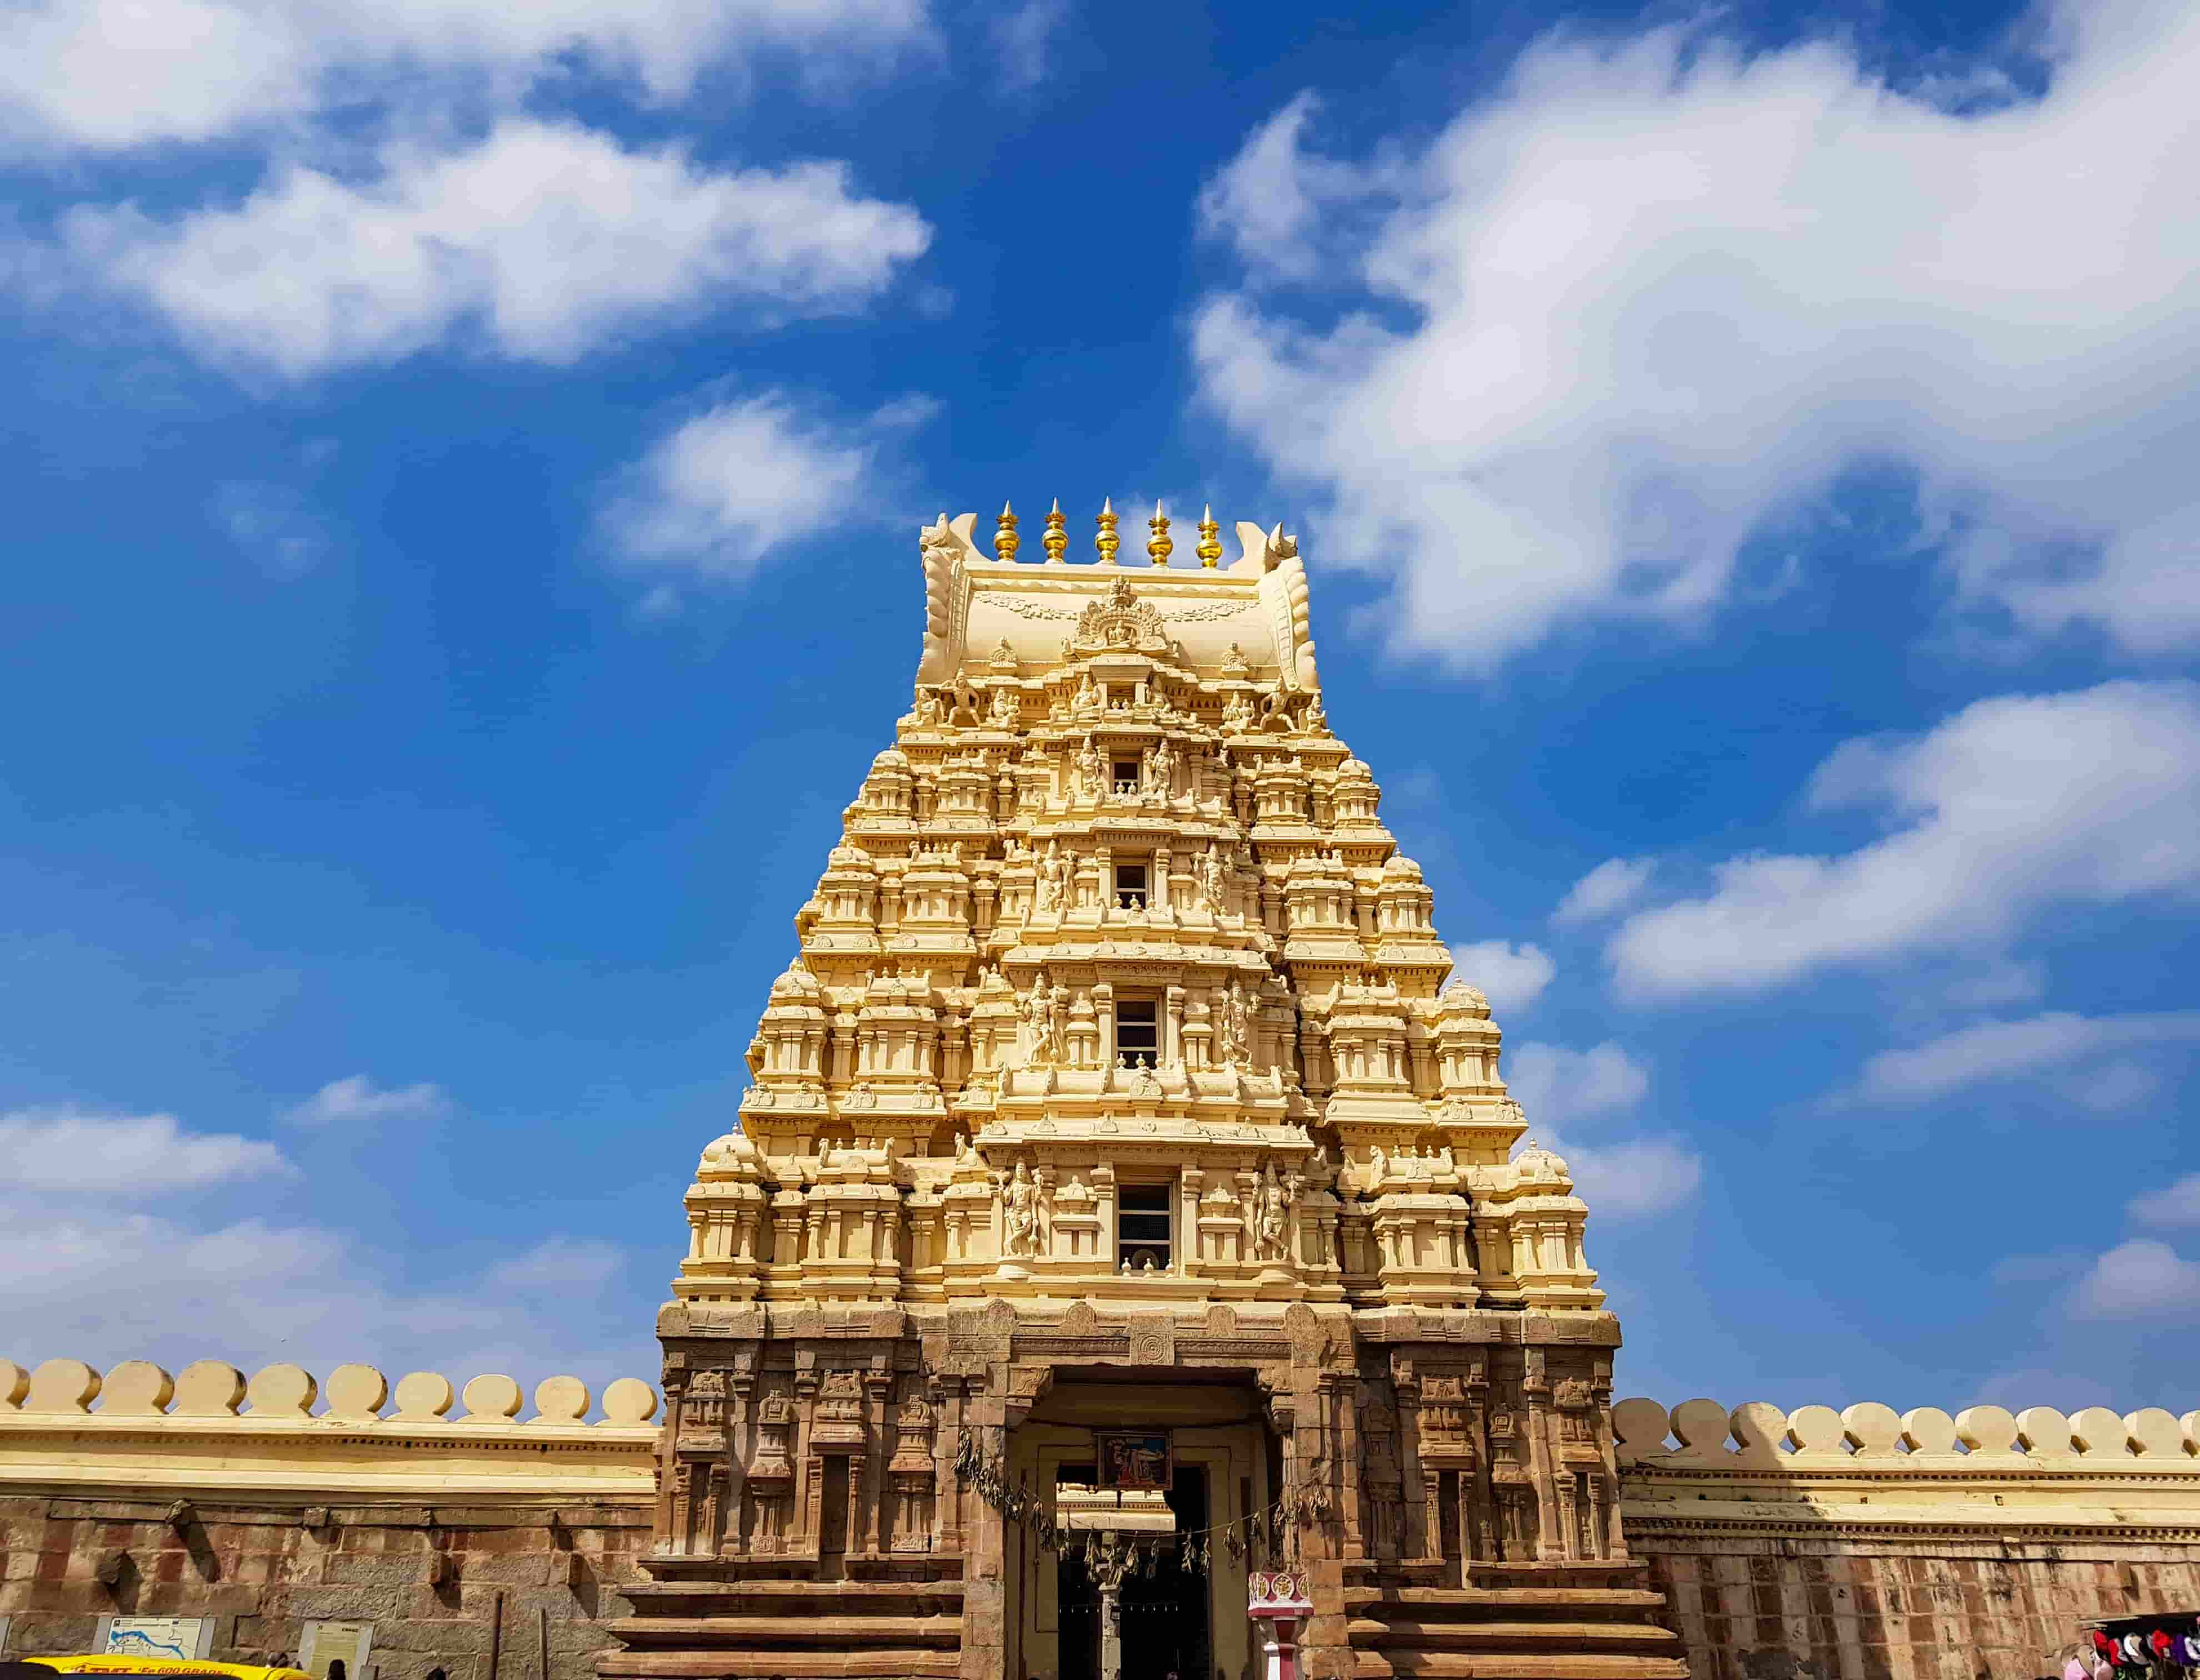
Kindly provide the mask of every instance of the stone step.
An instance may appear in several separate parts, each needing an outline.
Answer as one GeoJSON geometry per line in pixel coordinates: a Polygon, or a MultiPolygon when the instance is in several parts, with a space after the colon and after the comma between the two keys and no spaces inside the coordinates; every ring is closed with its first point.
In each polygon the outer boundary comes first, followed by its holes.
{"type": "Polygon", "coordinates": [[[1355,1650],[1349,1671],[1355,1680],[1690,1680],[1686,1661],[1678,1657],[1577,1653],[1477,1653],[1418,1651],[1393,1653],[1355,1650]]]}
{"type": "Polygon", "coordinates": [[[720,1680],[723,1677],[740,1677],[741,1680],[896,1680],[896,1677],[916,1677],[919,1680],[951,1680],[960,1673],[960,1653],[923,1650],[829,1651],[690,1649],[661,1652],[611,1650],[597,1657],[597,1672],[605,1680],[720,1680]]]}
{"type": "Polygon", "coordinates": [[[1346,1588],[1342,1597],[1348,1611],[1390,1604],[1421,1610],[1454,1607],[1466,1612],[1493,1608],[1523,1611],[1543,1608],[1553,1610],[1607,1610],[1614,1616],[1653,1613],[1663,1607],[1664,1595],[1647,1589],[1582,1586],[1578,1587],[1346,1588]]]}
{"type": "Polygon", "coordinates": [[[1656,1653],[1677,1647],[1677,1636],[1666,1629],[1645,1622],[1623,1623],[1571,1620],[1477,1620],[1438,1622],[1355,1618],[1347,1625],[1354,1646],[1406,1646],[1430,1649],[1501,1649],[1510,1647],[1583,1648],[1635,1648],[1656,1653]]]}
{"type": "Polygon", "coordinates": [[[824,1601],[836,1607],[851,1604],[924,1601],[960,1604],[965,1588],[962,1580],[824,1581],[797,1578],[640,1582],[623,1587],[622,1592],[635,1604],[711,1601],[824,1601]]]}
{"type": "Polygon", "coordinates": [[[843,1615],[827,1617],[810,1615],[730,1615],[700,1619],[635,1616],[608,1623],[608,1630],[630,1645],[648,1648],[670,1644],[716,1649],[736,1647],[760,1649],[830,1644],[845,1647],[889,1646],[954,1651],[961,1647],[961,1616],[843,1615]]]}

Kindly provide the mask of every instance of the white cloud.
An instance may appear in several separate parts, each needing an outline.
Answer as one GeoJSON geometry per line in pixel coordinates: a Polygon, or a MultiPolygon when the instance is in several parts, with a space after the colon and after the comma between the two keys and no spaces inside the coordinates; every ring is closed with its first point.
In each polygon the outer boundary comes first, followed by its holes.
{"type": "Polygon", "coordinates": [[[873,297],[928,245],[930,228],[910,207],[854,196],[845,165],[811,161],[775,169],[719,170],[697,165],[676,146],[635,150],[579,126],[512,118],[466,148],[446,151],[401,141],[381,152],[373,178],[358,182],[293,164],[233,208],[199,209],[165,220],[132,207],[75,209],[63,223],[71,255],[108,284],[145,299],[205,356],[297,378],[350,364],[394,360],[462,335],[512,358],[565,364],[626,331],[712,308],[740,307],[758,321],[851,310],[873,297]]]}
{"type": "Polygon", "coordinates": [[[2144,0],[2062,0],[2045,97],[1961,114],[1883,83],[1846,48],[1821,42],[1749,55],[1699,27],[1664,27],[1598,46],[1571,32],[1530,49],[1501,92],[1466,109],[1433,140],[1379,146],[1371,164],[1326,157],[1308,147],[1313,105],[1302,97],[1256,132],[1202,202],[1207,225],[1246,264],[1243,284],[1207,298],[1191,332],[1203,396],[1285,482],[1315,499],[1324,557],[1387,578],[1382,619],[1395,646],[1464,668],[1489,669],[1564,622],[1614,618],[1689,624],[1733,592],[1737,546],[1860,461],[1897,460],[1916,470],[1934,519],[1962,538],[1953,556],[1963,589],[2038,629],[2086,619],[2140,653],[2190,645],[2200,630],[2200,512],[2188,466],[2200,431],[2200,221],[2185,213],[2182,184],[2200,173],[2189,91],[2200,74],[2200,10],[2144,0]]]}
{"type": "Polygon", "coordinates": [[[2057,1011],[2017,1021],[1979,1022],[1913,1047],[1876,1053],[1864,1065],[1858,1094],[1869,1102],[1926,1103],[1980,1083],[2046,1078],[2059,1090],[2075,1095],[2093,1074],[2126,1066],[2117,1062],[2098,1065],[2111,1052],[2163,1045],[2200,1043],[2200,1011],[2091,1018],[2057,1011]]]}
{"type": "Polygon", "coordinates": [[[2127,1204],[2127,1215],[2136,1222],[2152,1226],[2176,1227],[2200,1227],[2200,1173],[2184,1176],[2169,1185],[2137,1196],[2127,1204]]]}
{"type": "Polygon", "coordinates": [[[441,1369],[459,1383],[483,1371],[506,1370],[525,1379],[570,1368],[598,1385],[615,1376],[654,1372],[646,1319],[608,1288],[626,1269],[621,1251],[600,1241],[561,1237],[479,1273],[453,1269],[414,1290],[391,1287],[398,1265],[363,1241],[272,1144],[233,1134],[193,1132],[167,1114],[124,1116],[56,1108],[0,1115],[0,1228],[7,1233],[5,1355],[27,1364],[64,1355],[103,1367],[126,1358],[149,1358],[173,1370],[197,1357],[226,1358],[249,1369],[281,1359],[325,1374],[336,1363],[366,1360],[395,1377],[408,1368],[441,1369]],[[208,1201],[249,1192],[258,1204],[250,1218],[208,1213],[208,1201]]]}
{"type": "Polygon", "coordinates": [[[219,484],[208,500],[208,518],[249,559],[272,577],[291,581],[313,570],[332,550],[333,539],[329,524],[295,489],[271,482],[240,480],[219,484]]]}
{"type": "Polygon", "coordinates": [[[1034,87],[1047,78],[1055,38],[1068,17],[1068,0],[1025,0],[1022,3],[998,12],[989,22],[988,32],[995,51],[1000,61],[1004,86],[1021,92],[1034,87]]]}
{"type": "Polygon", "coordinates": [[[173,1370],[196,1358],[226,1358],[249,1370],[278,1359],[301,1363],[325,1378],[333,1365],[354,1360],[377,1365],[394,1379],[407,1368],[441,1370],[459,1384],[481,1372],[502,1370],[527,1380],[568,1368],[600,1384],[615,1375],[652,1376],[645,1309],[637,1332],[619,1320],[620,1303],[606,1301],[574,1313],[576,1290],[527,1291],[500,1288],[493,1276],[451,1275],[437,1285],[409,1292],[388,1286],[396,1264],[324,1217],[205,1222],[186,1211],[154,1215],[122,1204],[64,1209],[0,1196],[10,1236],[7,1355],[26,1364],[65,1354],[102,1367],[126,1358],[149,1358],[173,1370]]]}
{"type": "Polygon", "coordinates": [[[2184,1259],[2163,1242],[2134,1238],[2099,1256],[2075,1286],[2068,1303],[2071,1314],[2080,1320],[2103,1321],[2145,1320],[2160,1326],[2200,1321],[2200,1264],[2184,1259]]]}
{"type": "Polygon", "coordinates": [[[285,1120],[304,1127],[359,1127],[395,1119],[418,1119],[435,1116],[448,1111],[450,1101],[439,1086],[430,1083],[418,1083],[398,1088],[377,1089],[367,1075],[355,1074],[325,1084],[312,1098],[285,1112],[285,1120]]]}
{"type": "Polygon", "coordinates": [[[1605,919],[1634,902],[1648,885],[1654,866],[1653,859],[1630,859],[1614,858],[1597,866],[1570,888],[1553,913],[1553,922],[1563,925],[1580,924],[1605,919]]]}
{"type": "Polygon", "coordinates": [[[1555,963],[1547,952],[1531,943],[1514,946],[1502,940],[1488,940],[1454,949],[1454,973],[1485,992],[1496,1016],[1527,1009],[1555,977],[1555,963]]]}
{"type": "Polygon", "coordinates": [[[484,1279],[492,1289],[529,1291],[548,1291],[561,1292],[598,1291],[620,1273],[628,1261],[623,1252],[607,1243],[556,1236],[543,1241],[530,1250],[492,1265],[484,1279]]]}
{"type": "Polygon", "coordinates": [[[2097,904],[2200,887],[2200,690],[2187,683],[2114,682],[2075,694],[1981,700],[1918,738],[1869,737],[1846,741],[1818,768],[1809,790],[1813,808],[1881,807],[1895,825],[1889,834],[1850,852],[1829,856],[1746,854],[1717,865],[1710,896],[1634,913],[1613,934],[1606,951],[1618,983],[1635,996],[1764,986],[1793,980],[1824,968],[1940,952],[1996,954],[2034,917],[2055,904],[2097,904]]]}
{"type": "Polygon", "coordinates": [[[1566,1161],[1578,1195],[1588,1203],[1594,1219],[1615,1221],[1648,1219],[1670,1211],[1692,1199],[1703,1176],[1701,1158],[1679,1139],[1669,1136],[1648,1137],[1600,1144],[1583,1144],[1561,1136],[1548,1136],[1548,1146],[1566,1161]]]}
{"type": "Polygon", "coordinates": [[[9,10],[9,51],[0,55],[0,138],[107,149],[167,140],[204,141],[295,120],[339,103],[355,105],[391,84],[453,77],[483,84],[506,99],[568,71],[575,62],[635,82],[653,100],[681,100],[707,67],[764,52],[811,52],[831,56],[835,80],[929,39],[932,30],[923,0],[553,0],[517,6],[485,0],[386,0],[368,7],[323,0],[33,0],[9,10]]]}
{"type": "Polygon", "coordinates": [[[1583,1051],[1531,1040],[1511,1048],[1504,1056],[1505,1076],[1510,1094],[1521,1103],[1531,1125],[1561,1127],[1635,1107],[1648,1092],[1647,1071],[1616,1043],[1608,1041],[1583,1051]]]}
{"type": "MultiPolygon", "coordinates": [[[[295,1170],[274,1144],[231,1133],[206,1134],[186,1132],[171,1115],[119,1115],[64,1108],[17,1110],[0,1115],[0,1155],[9,1193],[67,1196],[89,1193],[151,1197],[254,1179],[285,1175],[295,1170]]],[[[25,1259],[9,1238],[10,1268],[25,1259]]]]}
{"type": "Polygon", "coordinates": [[[1508,1050],[1504,1059],[1507,1086],[1528,1118],[1530,1133],[1566,1161],[1578,1192],[1598,1219],[1643,1220],[1668,1211],[1692,1198],[1702,1179],[1702,1163],[1697,1154],[1678,1138],[1659,1134],[1583,1143],[1576,1128],[1591,1129],[1636,1108],[1648,1092],[1647,1071],[1614,1041],[1583,1051],[1530,1040],[1508,1050]]]}
{"type": "MultiPolygon", "coordinates": [[[[719,403],[668,431],[624,475],[601,516],[605,536],[625,562],[638,569],[671,569],[713,582],[745,578],[774,549],[848,520],[874,491],[882,450],[894,436],[932,416],[935,406],[920,399],[892,404],[856,424],[839,424],[782,390],[719,403]]],[[[658,615],[670,604],[661,602],[649,609],[658,615]]]]}

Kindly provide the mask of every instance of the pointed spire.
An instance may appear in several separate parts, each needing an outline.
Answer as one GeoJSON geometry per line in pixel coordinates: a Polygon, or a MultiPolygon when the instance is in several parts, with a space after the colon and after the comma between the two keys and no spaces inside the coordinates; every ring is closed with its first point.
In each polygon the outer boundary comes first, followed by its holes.
{"type": "Polygon", "coordinates": [[[1065,518],[1061,511],[1057,496],[1047,517],[1042,541],[1050,564],[1063,564],[1068,541],[1065,518]]]}
{"type": "Polygon", "coordinates": [[[1174,545],[1168,534],[1170,523],[1166,516],[1161,501],[1156,500],[1153,518],[1148,522],[1151,536],[1146,547],[1150,559],[1156,566],[1167,566],[1174,545]]]}
{"type": "Polygon", "coordinates": [[[1204,568],[1214,569],[1218,567],[1222,548],[1219,537],[1219,524],[1212,519],[1211,505],[1203,508],[1202,518],[1198,526],[1200,539],[1196,550],[1204,568]]]}
{"type": "Polygon", "coordinates": [[[1015,563],[1021,540],[1017,531],[1018,521],[1009,502],[1004,501],[994,537],[994,546],[998,559],[1003,563],[1015,563]]]}
{"type": "Polygon", "coordinates": [[[1096,520],[1099,529],[1094,542],[1103,565],[1114,565],[1120,545],[1120,538],[1117,534],[1118,516],[1112,510],[1112,498],[1105,498],[1103,501],[1103,510],[1096,520]]]}

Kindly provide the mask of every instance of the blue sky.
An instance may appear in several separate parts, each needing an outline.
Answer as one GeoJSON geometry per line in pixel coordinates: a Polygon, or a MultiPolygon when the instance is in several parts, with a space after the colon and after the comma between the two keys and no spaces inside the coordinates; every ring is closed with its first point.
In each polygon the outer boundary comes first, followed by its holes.
{"type": "Polygon", "coordinates": [[[0,1354],[483,1369],[652,1373],[650,1317],[684,1242],[678,1198],[701,1146],[730,1123],[752,1022],[849,798],[907,699],[922,612],[914,532],[937,511],[1170,504],[1302,533],[1331,721],[1385,783],[1384,816],[1436,885],[1441,928],[1498,1005],[1515,1087],[1592,1201],[1591,1248],[1628,1330],[1622,1391],[1797,1403],[2191,1405],[2183,1349],[2200,1314],[2200,1163],[2191,1149],[2199,843],[2200,237],[2183,92],[2200,73],[2200,10],[2180,5],[1691,10],[933,3],[222,0],[31,0],[0,78],[0,367],[8,733],[0,769],[0,1140],[14,1273],[0,1297],[0,1354]]]}

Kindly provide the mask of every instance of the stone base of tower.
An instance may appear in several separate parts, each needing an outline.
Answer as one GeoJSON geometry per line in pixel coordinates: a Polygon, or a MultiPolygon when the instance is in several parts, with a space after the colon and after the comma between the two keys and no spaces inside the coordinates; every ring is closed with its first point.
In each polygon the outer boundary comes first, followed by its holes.
{"type": "Polygon", "coordinates": [[[1102,1680],[1093,1571],[1060,1490],[1108,1482],[1127,1437],[1167,1499],[1174,1532],[1141,1539],[1148,1554],[1111,1591],[1121,1606],[1120,1673],[1141,1680],[1257,1680],[1261,1655],[1244,1613],[1250,1572],[1289,1566],[1306,1572],[1314,1607],[1299,1647],[1308,1680],[1455,1676],[1479,1680],[1685,1680],[1676,1643],[1620,1535],[1607,1389],[1616,1327],[1608,1315],[1213,1303],[1195,1315],[1118,1303],[995,1298],[947,1309],[675,1308],[665,1317],[667,1411],[654,1547],[599,1671],[604,1680],[864,1677],[866,1680],[1102,1680]]]}
{"type": "Polygon", "coordinates": [[[1646,1587],[1647,1565],[1629,1563],[1594,1569],[1575,1565],[1477,1567],[1469,1586],[1349,1585],[1340,1591],[1348,1645],[1332,1673],[1360,1680],[1389,1680],[1389,1677],[1456,1677],[1466,1680],[1687,1680],[1678,1639],[1660,1620],[1664,1597],[1646,1587]]]}
{"type": "Polygon", "coordinates": [[[865,1677],[867,1680],[896,1680],[897,1677],[953,1677],[962,1672],[965,1591],[962,1579],[826,1580],[748,1575],[740,1565],[683,1558],[646,1564],[652,1580],[629,1589],[636,1613],[608,1625],[624,1647],[600,1658],[599,1674],[635,1680],[656,1677],[865,1677]]]}

